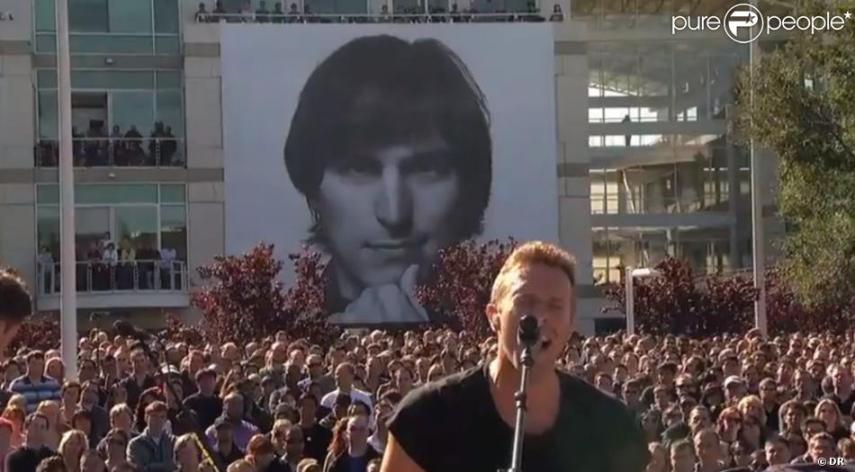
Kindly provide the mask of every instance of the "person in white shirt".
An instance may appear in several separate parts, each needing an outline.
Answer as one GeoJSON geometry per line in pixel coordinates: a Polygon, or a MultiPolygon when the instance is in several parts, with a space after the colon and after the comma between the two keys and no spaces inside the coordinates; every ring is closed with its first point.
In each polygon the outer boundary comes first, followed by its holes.
{"type": "Polygon", "coordinates": [[[119,256],[117,251],[113,242],[108,242],[102,254],[102,261],[110,265],[110,266],[115,267],[118,262],[119,256]]]}
{"type": "Polygon", "coordinates": [[[178,289],[174,285],[175,283],[172,277],[172,271],[173,265],[177,257],[177,253],[175,249],[167,247],[163,247],[160,252],[161,256],[160,266],[161,272],[161,288],[168,290],[178,289]]]}
{"type": "Polygon", "coordinates": [[[372,401],[369,393],[356,389],[353,384],[355,373],[353,365],[347,362],[345,362],[337,366],[335,373],[335,379],[337,388],[325,395],[321,401],[321,405],[327,408],[332,409],[335,403],[335,398],[340,394],[349,394],[351,398],[352,402],[361,402],[367,405],[370,411],[372,408],[372,401]]]}

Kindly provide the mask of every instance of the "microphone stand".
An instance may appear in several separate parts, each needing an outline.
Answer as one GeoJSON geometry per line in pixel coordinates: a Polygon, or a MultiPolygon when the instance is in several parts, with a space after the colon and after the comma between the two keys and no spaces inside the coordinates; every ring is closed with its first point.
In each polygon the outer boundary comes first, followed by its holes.
{"type": "MultiPolygon", "coordinates": [[[[204,457],[204,462],[209,462],[216,472],[224,472],[214,459],[214,452],[208,443],[204,432],[198,422],[195,416],[191,414],[183,403],[179,398],[169,378],[169,367],[167,364],[164,383],[169,392],[178,404],[179,408],[178,418],[188,421],[197,446],[199,447],[204,457]]],[[[160,368],[161,364],[157,356],[151,349],[145,339],[140,335],[134,336],[145,353],[149,358],[153,365],[157,366],[160,373],[163,374],[163,369],[160,368]]],[[[164,346],[156,336],[151,337],[160,352],[165,352],[164,346]]]]}
{"type": "Polygon", "coordinates": [[[499,472],[522,472],[521,466],[523,447],[527,407],[527,397],[530,369],[534,365],[533,345],[525,344],[521,354],[521,373],[519,390],[515,393],[516,409],[516,419],[513,440],[511,466],[505,469],[499,469],[499,472]]]}

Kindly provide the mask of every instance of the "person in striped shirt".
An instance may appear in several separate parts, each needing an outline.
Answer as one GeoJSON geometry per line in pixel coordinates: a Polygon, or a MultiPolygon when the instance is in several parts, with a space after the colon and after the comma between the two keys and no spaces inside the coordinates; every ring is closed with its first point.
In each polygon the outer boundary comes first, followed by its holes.
{"type": "Polygon", "coordinates": [[[59,401],[61,398],[61,386],[57,380],[47,376],[44,373],[45,362],[44,353],[38,350],[30,352],[27,356],[27,370],[26,374],[14,380],[9,389],[14,393],[23,395],[27,401],[27,413],[31,413],[36,410],[39,403],[46,400],[54,400],[59,401]]]}

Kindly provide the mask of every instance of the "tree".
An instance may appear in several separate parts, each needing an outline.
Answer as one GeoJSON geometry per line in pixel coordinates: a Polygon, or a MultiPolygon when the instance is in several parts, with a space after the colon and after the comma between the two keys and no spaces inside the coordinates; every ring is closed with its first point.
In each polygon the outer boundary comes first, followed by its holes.
{"type": "Polygon", "coordinates": [[[293,264],[296,276],[295,284],[286,291],[284,305],[285,322],[283,326],[293,338],[306,338],[322,345],[328,345],[341,334],[341,329],[327,322],[329,313],[326,307],[326,264],[323,260],[323,254],[304,248],[302,252],[289,255],[289,259],[293,264]]]}
{"type": "MultiPolygon", "coordinates": [[[[213,263],[199,269],[200,276],[205,283],[202,289],[193,295],[192,303],[203,312],[205,337],[220,342],[230,341],[247,342],[273,335],[278,330],[285,330],[292,339],[306,338],[313,342],[327,344],[340,334],[340,330],[327,322],[327,312],[325,308],[325,265],[321,254],[305,248],[299,253],[289,255],[289,261],[293,264],[296,276],[294,284],[286,290],[279,276],[285,264],[274,257],[274,246],[261,243],[244,255],[216,257],[213,263]]],[[[198,336],[198,330],[184,326],[174,320],[167,327],[167,337],[177,339],[192,339],[198,336]]]]}
{"type": "MultiPolygon", "coordinates": [[[[681,334],[695,336],[708,336],[725,333],[743,332],[750,328],[753,317],[753,304],[756,294],[750,279],[738,276],[726,277],[708,277],[699,281],[686,261],[668,257],[657,264],[655,268],[660,276],[636,280],[634,286],[634,311],[638,331],[647,334],[681,334]]],[[[625,312],[625,284],[612,284],[605,289],[605,297],[613,303],[604,310],[625,312]]]]}
{"type": "Polygon", "coordinates": [[[212,264],[199,268],[198,272],[203,282],[203,287],[192,295],[192,304],[201,310],[206,323],[206,331],[208,338],[220,342],[259,339],[274,333],[283,318],[285,310],[285,300],[282,283],[278,278],[284,264],[273,256],[274,245],[260,244],[242,256],[217,256],[212,264]]]}
{"type": "Polygon", "coordinates": [[[512,238],[505,241],[493,240],[482,243],[467,241],[441,250],[434,266],[434,276],[429,282],[417,288],[416,297],[429,311],[443,316],[441,324],[453,329],[464,330],[480,338],[490,335],[491,331],[485,316],[485,309],[489,301],[493,282],[505,261],[517,244],[512,238]]]}
{"type": "MultiPolygon", "coordinates": [[[[739,110],[738,129],[747,137],[776,152],[780,159],[780,209],[788,228],[783,247],[785,256],[781,266],[782,274],[800,299],[813,306],[834,303],[845,305],[855,300],[855,170],[855,53],[855,29],[848,24],[840,31],[827,31],[814,35],[803,33],[771,53],[763,55],[754,68],[743,72],[738,83],[737,102],[739,110]]],[[[830,8],[828,3],[808,4],[808,8],[830,8]]]]}
{"type": "Polygon", "coordinates": [[[12,356],[22,347],[44,351],[60,348],[61,332],[57,314],[57,316],[35,320],[29,320],[23,323],[18,332],[9,345],[5,354],[7,357],[12,356]]]}

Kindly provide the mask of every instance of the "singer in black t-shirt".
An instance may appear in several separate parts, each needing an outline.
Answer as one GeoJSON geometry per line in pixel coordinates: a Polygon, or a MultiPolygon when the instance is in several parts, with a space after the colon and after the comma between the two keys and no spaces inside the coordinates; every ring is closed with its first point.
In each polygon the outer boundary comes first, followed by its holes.
{"type": "Polygon", "coordinates": [[[520,380],[518,326],[522,314],[532,314],[538,318],[541,335],[528,387],[528,412],[522,464],[523,472],[642,472],[650,458],[640,428],[630,412],[617,400],[576,378],[555,369],[555,364],[571,334],[575,315],[575,263],[571,255],[550,244],[534,242],[519,246],[507,260],[494,283],[486,315],[498,338],[497,356],[485,366],[452,376],[412,392],[403,400],[389,423],[390,435],[383,462],[382,472],[493,472],[508,467],[516,412],[514,398],[520,380]]]}

